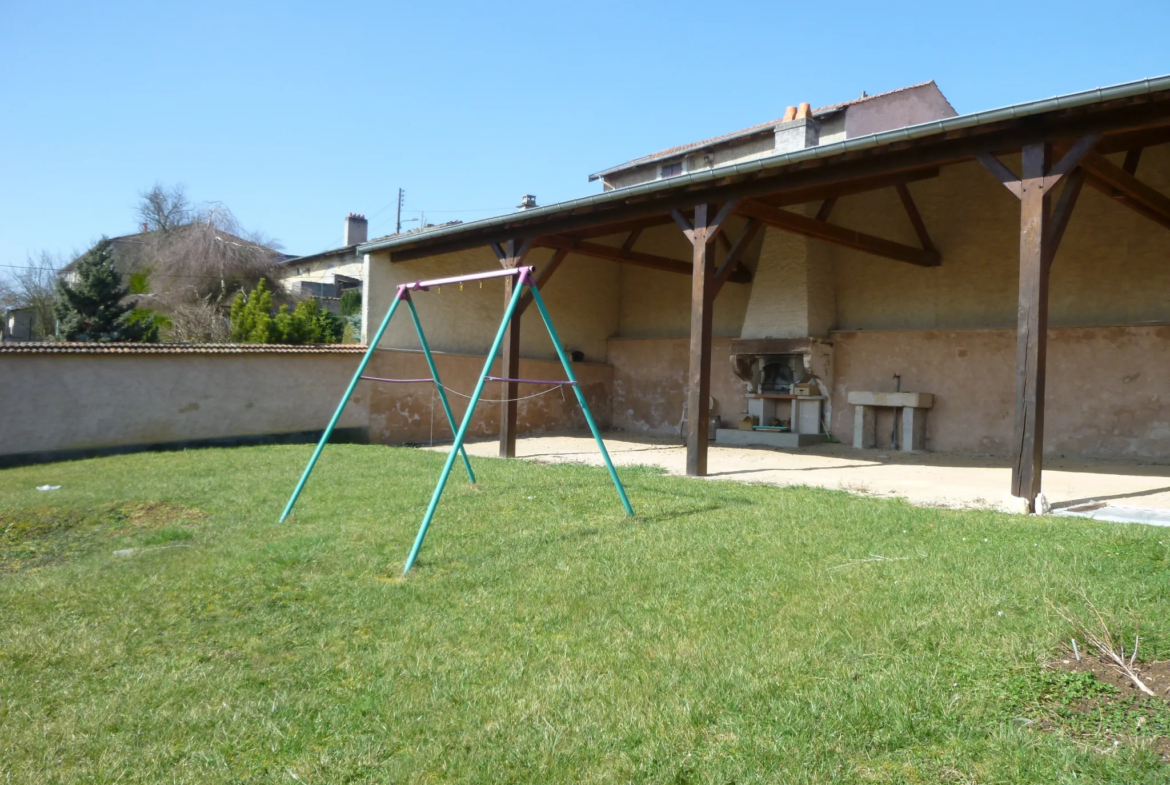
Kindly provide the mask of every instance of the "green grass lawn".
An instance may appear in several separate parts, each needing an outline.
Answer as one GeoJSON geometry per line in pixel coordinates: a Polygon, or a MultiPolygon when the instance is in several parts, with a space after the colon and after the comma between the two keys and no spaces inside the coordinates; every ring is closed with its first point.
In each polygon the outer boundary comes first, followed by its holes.
{"type": "Polygon", "coordinates": [[[455,470],[415,571],[399,575],[444,456],[417,450],[364,446],[329,447],[288,524],[274,523],[312,448],[283,446],[133,455],[0,471],[0,782],[343,782],[966,783],[1168,783],[1170,770],[1139,737],[1120,744],[1042,726],[1046,660],[1057,655],[1070,630],[1047,603],[1076,608],[1081,590],[1107,612],[1142,621],[1143,658],[1170,657],[1170,532],[1147,527],[928,509],[834,492],[667,478],[650,469],[622,470],[637,516],[627,519],[603,469],[478,460],[476,488],[455,470]]]}

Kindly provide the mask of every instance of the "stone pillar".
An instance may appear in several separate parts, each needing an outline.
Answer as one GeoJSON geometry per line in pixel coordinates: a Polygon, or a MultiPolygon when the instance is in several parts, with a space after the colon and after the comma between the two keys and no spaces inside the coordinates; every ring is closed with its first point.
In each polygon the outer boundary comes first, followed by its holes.
{"type": "Polygon", "coordinates": [[[876,432],[875,411],[874,407],[862,405],[855,405],[855,415],[853,437],[853,448],[858,449],[868,449],[876,446],[876,432]]]}

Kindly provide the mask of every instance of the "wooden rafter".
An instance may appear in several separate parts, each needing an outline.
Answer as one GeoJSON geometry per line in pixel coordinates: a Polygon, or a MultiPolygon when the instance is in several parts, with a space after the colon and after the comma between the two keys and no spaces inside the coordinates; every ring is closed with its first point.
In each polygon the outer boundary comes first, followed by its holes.
{"type": "Polygon", "coordinates": [[[844,182],[796,189],[779,194],[760,197],[757,200],[776,207],[783,207],[845,197],[894,187],[899,184],[905,184],[938,177],[941,171],[936,165],[912,170],[860,178],[844,182]]]}
{"type": "Polygon", "coordinates": [[[1122,167],[1123,171],[1132,176],[1136,176],[1136,172],[1139,164],[1143,148],[1138,147],[1127,151],[1122,167]]]}
{"type": "MultiPolygon", "coordinates": [[[[1081,137],[1070,145],[1056,164],[1050,168],[1040,184],[1044,189],[1051,190],[1077,167],[1086,156],[1091,154],[1093,147],[1100,141],[1101,133],[1092,133],[1081,137]]],[[[978,152],[974,157],[1018,198],[1023,198],[1023,186],[1020,178],[990,152],[978,152]]]]}
{"type": "Polygon", "coordinates": [[[564,236],[585,240],[616,235],[630,232],[639,229],[646,229],[671,224],[673,220],[671,215],[664,214],[620,222],[603,226],[563,233],[564,236]]]}
{"type": "Polygon", "coordinates": [[[1170,143],[1170,126],[1164,125],[1150,128],[1145,128],[1106,135],[1095,147],[1095,151],[1104,155],[1163,144],[1170,143]]]}
{"type": "MultiPolygon", "coordinates": [[[[549,260],[536,276],[535,284],[538,289],[543,289],[569,253],[566,249],[556,249],[549,260]]],[[[523,293],[517,305],[516,314],[521,315],[534,300],[530,290],[523,293]]]]}
{"type": "Polygon", "coordinates": [[[714,274],[712,284],[712,298],[716,297],[724,284],[728,281],[732,273],[740,270],[747,273],[742,263],[743,256],[752,241],[763,226],[756,218],[749,218],[739,237],[729,249],[723,262],[714,274]]]}
{"type": "Polygon", "coordinates": [[[1052,214],[1048,247],[1047,265],[1051,267],[1070,219],[1084,182],[1084,171],[1078,167],[1069,176],[1062,190],[1056,206],[1052,214]]]}
{"type": "Polygon", "coordinates": [[[834,196],[825,199],[822,203],[815,217],[815,220],[823,222],[827,222],[836,204],[838,197],[834,196]]]}
{"type": "Polygon", "coordinates": [[[936,250],[930,238],[924,222],[908,188],[904,183],[894,186],[897,192],[921,245],[924,250],[929,251],[936,250]]]}
{"type": "MultiPolygon", "coordinates": [[[[561,235],[551,235],[538,238],[535,242],[536,246],[565,250],[579,255],[686,275],[692,274],[693,267],[685,261],[659,255],[617,248],[597,243],[579,240],[561,235]]],[[[738,269],[728,279],[734,282],[747,283],[751,281],[750,274],[738,269]]]]}
{"type": "Polygon", "coordinates": [[[738,214],[757,219],[766,225],[819,240],[843,246],[869,254],[926,267],[939,266],[940,256],[937,251],[917,248],[863,233],[829,224],[752,200],[741,200],[737,209],[738,214]]]}
{"type": "Polygon", "coordinates": [[[523,261],[533,246],[533,242],[531,238],[525,239],[514,239],[501,243],[492,243],[490,246],[502,266],[507,268],[520,266],[523,261]]]}
{"type": "Polygon", "coordinates": [[[1118,200],[1130,208],[1165,227],[1170,228],[1170,199],[1111,162],[1099,153],[1089,153],[1082,162],[1088,184],[1110,196],[1119,193],[1118,200]]]}
{"type": "Polygon", "coordinates": [[[623,243],[622,250],[627,251],[631,251],[638,240],[643,230],[642,228],[637,228],[632,230],[623,243]]]}

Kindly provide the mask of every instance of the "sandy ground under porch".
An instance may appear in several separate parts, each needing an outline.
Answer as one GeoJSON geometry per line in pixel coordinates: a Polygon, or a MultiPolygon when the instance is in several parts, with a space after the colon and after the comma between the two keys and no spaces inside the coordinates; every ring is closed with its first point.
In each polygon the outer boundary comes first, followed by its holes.
{"type": "MultiPolygon", "coordinates": [[[[910,454],[877,450],[855,450],[845,445],[829,444],[797,450],[719,446],[711,443],[708,461],[709,479],[766,483],[778,485],[808,485],[872,495],[903,497],[916,504],[956,507],[998,507],[1010,485],[1010,470],[1006,460],[993,457],[930,453],[910,454]]],[[[1058,459],[1046,459],[1042,487],[1054,508],[1066,508],[1096,501],[1151,509],[1170,510],[1170,465],[1058,459]]],[[[642,464],[658,466],[675,475],[685,475],[685,449],[677,438],[638,436],[622,433],[605,434],[606,445],[617,466],[642,464]]],[[[593,440],[587,434],[521,436],[517,443],[517,457],[544,462],[581,462],[600,465],[602,461],[593,440]]],[[[467,445],[471,456],[498,456],[498,441],[486,440],[467,445]]]]}

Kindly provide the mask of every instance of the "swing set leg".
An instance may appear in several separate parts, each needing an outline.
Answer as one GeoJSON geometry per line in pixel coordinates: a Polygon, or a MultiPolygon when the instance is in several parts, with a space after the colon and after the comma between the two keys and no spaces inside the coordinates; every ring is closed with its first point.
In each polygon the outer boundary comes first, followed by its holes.
{"type": "Polygon", "coordinates": [[[575,383],[577,381],[565,352],[543,302],[537,286],[529,285],[536,306],[547,329],[553,345],[564,368],[568,381],[573,382],[572,388],[580,405],[591,432],[597,444],[603,460],[627,514],[632,516],[634,512],[605,445],[580,385],[575,383]]]}
{"type": "Polygon", "coordinates": [[[484,367],[469,402],[463,421],[460,426],[438,481],[402,573],[407,574],[415,563],[457,455],[461,450],[476,406],[481,395],[492,365],[498,353],[507,327],[513,315],[527,279],[528,272],[524,271],[521,276],[510,300],[500,327],[488,353],[484,367]]]}
{"type": "MultiPolygon", "coordinates": [[[[429,346],[425,338],[417,312],[412,300],[407,292],[406,302],[420,341],[421,346],[429,368],[449,425],[454,434],[457,430],[457,426],[429,346]]],[[[475,485],[476,479],[471,467],[465,447],[461,445],[460,450],[464,465],[471,483],[475,485]]],[[[472,413],[468,408],[467,417],[472,413]]]]}
{"type": "Polygon", "coordinates": [[[293,508],[326,444],[351,397],[357,384],[382,337],[405,292],[404,287],[399,287],[398,291],[374,337],[370,342],[367,352],[363,357],[333,416],[325,430],[279,520],[282,524],[286,520],[293,508]]]}

